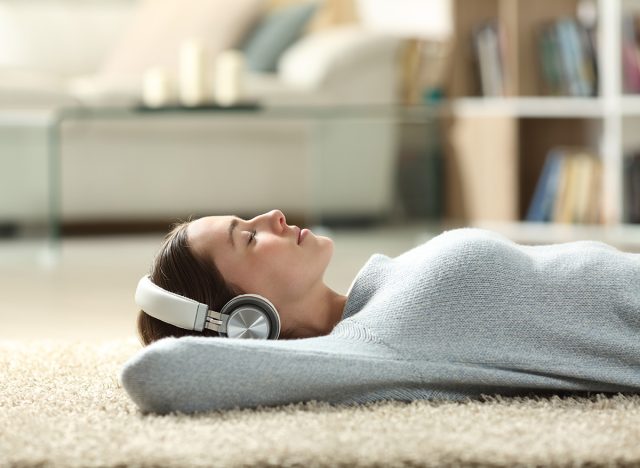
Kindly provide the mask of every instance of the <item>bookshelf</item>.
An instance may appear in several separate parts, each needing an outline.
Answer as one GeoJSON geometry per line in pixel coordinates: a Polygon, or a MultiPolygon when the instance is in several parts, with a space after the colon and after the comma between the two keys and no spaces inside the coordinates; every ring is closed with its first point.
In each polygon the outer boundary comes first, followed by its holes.
{"type": "MultiPolygon", "coordinates": [[[[630,222],[628,188],[625,184],[625,163],[630,154],[640,153],[640,66],[637,79],[638,89],[630,92],[626,84],[628,77],[622,52],[624,19],[633,14],[640,16],[640,0],[453,0],[454,38],[451,57],[451,74],[446,86],[447,100],[443,108],[445,152],[445,218],[467,224],[492,227],[516,235],[519,240],[531,242],[563,240],[572,235],[577,239],[586,234],[605,241],[610,234],[626,245],[636,245],[640,250],[640,224],[630,222]],[[575,222],[563,227],[557,220],[541,223],[527,223],[527,213],[548,154],[556,147],[582,148],[597,157],[602,165],[599,188],[601,219],[596,223],[575,222]],[[548,61],[541,61],[542,46],[548,47],[547,35],[567,38],[568,18],[574,18],[580,32],[581,44],[592,47],[597,63],[597,74],[592,77],[584,66],[572,75],[570,69],[563,69],[565,82],[549,72],[548,61]],[[491,63],[486,47],[480,45],[488,24],[494,26],[494,37],[500,38],[499,52],[502,84],[486,87],[482,82],[492,75],[480,66],[480,56],[491,63]],[[579,80],[583,86],[571,86],[570,77],[579,80]]],[[[581,57],[584,63],[591,57],[583,51],[581,57]]],[[[636,24],[640,36],[640,18],[636,24]]]]}

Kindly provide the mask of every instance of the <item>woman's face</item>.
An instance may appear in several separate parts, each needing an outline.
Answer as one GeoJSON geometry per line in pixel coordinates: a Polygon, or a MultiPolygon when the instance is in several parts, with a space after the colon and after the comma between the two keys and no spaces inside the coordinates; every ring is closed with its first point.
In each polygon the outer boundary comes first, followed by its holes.
{"type": "Polygon", "coordinates": [[[323,276],[333,253],[333,241],[329,238],[315,235],[310,231],[305,231],[299,243],[300,229],[296,226],[289,226],[283,213],[277,209],[248,220],[244,220],[233,216],[215,216],[205,217],[192,221],[188,227],[187,234],[195,255],[213,261],[226,280],[236,285],[246,292],[262,295],[274,302],[297,300],[304,296],[312,287],[322,284],[323,276]]]}

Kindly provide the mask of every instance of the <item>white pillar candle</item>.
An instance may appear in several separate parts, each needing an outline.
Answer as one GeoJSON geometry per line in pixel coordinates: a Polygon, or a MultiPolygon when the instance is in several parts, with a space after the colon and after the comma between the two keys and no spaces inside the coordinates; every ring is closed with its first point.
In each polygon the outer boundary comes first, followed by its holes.
{"type": "Polygon", "coordinates": [[[168,73],[164,68],[151,68],[144,73],[143,84],[142,101],[145,106],[153,108],[157,108],[165,106],[169,104],[173,98],[172,93],[171,85],[168,73]]]}
{"type": "Polygon", "coordinates": [[[188,39],[183,42],[180,49],[179,64],[179,92],[180,102],[185,106],[192,107],[204,104],[206,100],[206,65],[205,48],[201,41],[194,39],[188,39]]]}
{"type": "Polygon", "coordinates": [[[242,99],[243,95],[243,87],[242,83],[244,75],[245,62],[243,54],[236,50],[228,50],[219,54],[215,63],[215,73],[214,96],[216,102],[221,105],[232,105],[242,99]]]}

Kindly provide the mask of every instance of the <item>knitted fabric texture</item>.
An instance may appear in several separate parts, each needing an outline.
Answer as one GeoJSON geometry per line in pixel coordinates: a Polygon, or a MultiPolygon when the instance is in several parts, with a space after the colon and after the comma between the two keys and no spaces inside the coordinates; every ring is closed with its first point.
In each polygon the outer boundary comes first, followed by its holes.
{"type": "Polygon", "coordinates": [[[583,241],[541,246],[521,246],[494,232],[473,228],[450,230],[395,258],[375,253],[355,276],[341,320],[329,335],[305,339],[272,341],[191,337],[162,339],[143,349],[126,363],[119,378],[132,399],[144,412],[193,412],[244,407],[268,406],[314,400],[350,405],[379,400],[451,399],[458,400],[489,394],[514,395],[555,392],[640,392],[640,254],[625,253],[601,242],[583,241]]]}

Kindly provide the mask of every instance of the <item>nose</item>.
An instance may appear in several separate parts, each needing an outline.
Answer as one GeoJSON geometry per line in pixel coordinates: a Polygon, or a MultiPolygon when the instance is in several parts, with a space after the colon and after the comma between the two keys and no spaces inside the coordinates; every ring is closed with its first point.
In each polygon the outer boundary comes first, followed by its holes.
{"type": "Polygon", "coordinates": [[[284,214],[279,210],[276,209],[269,212],[269,215],[272,221],[274,228],[277,232],[281,232],[287,226],[286,222],[286,218],[284,214]]]}
{"type": "Polygon", "coordinates": [[[265,224],[268,224],[269,228],[277,233],[281,233],[287,227],[285,215],[279,210],[275,209],[261,215],[257,217],[258,220],[262,220],[265,224]]]}

